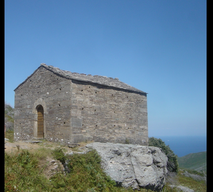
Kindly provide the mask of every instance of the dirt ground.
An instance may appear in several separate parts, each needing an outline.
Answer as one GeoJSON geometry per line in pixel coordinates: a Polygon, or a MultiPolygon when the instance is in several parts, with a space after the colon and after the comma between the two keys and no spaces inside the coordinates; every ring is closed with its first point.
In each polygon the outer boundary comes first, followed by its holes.
{"type": "Polygon", "coordinates": [[[34,144],[26,142],[24,142],[20,141],[11,143],[7,141],[5,141],[5,152],[9,153],[13,152],[17,152],[19,148],[20,149],[27,149],[31,150],[36,149],[40,147],[42,147],[37,144],[34,144]]]}
{"type": "Polygon", "coordinates": [[[65,146],[61,146],[59,143],[55,143],[46,141],[41,141],[41,143],[32,143],[29,141],[26,142],[22,141],[13,142],[5,141],[5,152],[8,153],[12,153],[16,152],[21,149],[26,149],[32,151],[36,149],[46,147],[44,148],[49,148],[53,149],[57,147],[66,148],[66,150],[71,151],[72,151],[71,149],[65,146]]]}
{"type": "MultiPolygon", "coordinates": [[[[24,141],[10,142],[5,140],[5,152],[8,153],[12,153],[16,152],[21,149],[27,149],[31,151],[35,149],[41,148],[45,147],[46,148],[56,149],[54,148],[59,147],[64,148],[67,153],[71,152],[77,149],[71,148],[70,148],[67,146],[62,145],[59,143],[50,142],[43,140],[40,141],[40,143],[32,143],[29,141],[24,141]]],[[[80,151],[85,149],[85,145],[88,143],[83,143],[83,142],[79,144],[78,150],[80,151]]]]}

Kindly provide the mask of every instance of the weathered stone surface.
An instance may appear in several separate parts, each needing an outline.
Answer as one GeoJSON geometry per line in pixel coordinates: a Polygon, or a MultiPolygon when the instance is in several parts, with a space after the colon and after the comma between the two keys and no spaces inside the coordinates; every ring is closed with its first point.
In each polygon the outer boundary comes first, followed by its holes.
{"type": "Polygon", "coordinates": [[[70,126],[74,127],[78,127],[76,128],[82,127],[82,119],[81,119],[74,117],[73,116],[71,123],[72,121],[72,125],[70,126]]]}
{"type": "Polygon", "coordinates": [[[96,75],[92,76],[93,75],[88,75],[81,73],[82,74],[77,73],[73,73],[69,71],[61,70],[58,68],[51,66],[49,66],[45,64],[41,64],[41,66],[42,66],[49,70],[54,72],[55,73],[68,79],[78,80],[86,82],[90,82],[95,83],[102,85],[116,87],[114,88],[119,88],[129,90],[138,92],[142,93],[146,93],[144,92],[126,84],[118,80],[120,79],[116,78],[112,78],[103,76],[96,75]]]}
{"type": "Polygon", "coordinates": [[[43,174],[44,172],[44,174],[48,179],[53,176],[57,173],[59,172],[62,173],[66,174],[64,172],[64,167],[62,163],[58,160],[57,160],[47,157],[46,161],[48,162],[44,169],[43,174]]]}
{"type": "Polygon", "coordinates": [[[131,187],[134,189],[142,187],[145,188],[149,188],[155,190],[160,190],[164,186],[167,172],[167,167],[166,169],[168,159],[166,155],[162,152],[161,152],[160,148],[129,144],[124,144],[102,143],[95,142],[86,145],[86,147],[94,149],[98,152],[102,159],[102,167],[109,176],[119,184],[125,187],[131,187]]]}
{"type": "Polygon", "coordinates": [[[184,171],[183,175],[187,177],[191,177],[192,178],[195,180],[199,181],[204,180],[206,183],[206,177],[205,176],[195,175],[197,174],[192,174],[186,171],[184,171]]]}
{"type": "Polygon", "coordinates": [[[25,141],[33,144],[36,143],[42,143],[42,141],[36,140],[28,140],[30,141],[25,141]]]}
{"type": "Polygon", "coordinates": [[[116,79],[111,78],[73,73],[42,64],[37,70],[15,89],[14,133],[14,137],[15,141],[20,140],[29,140],[38,138],[38,115],[37,106],[41,105],[43,108],[43,134],[46,139],[53,142],[74,143],[85,141],[112,142],[113,143],[129,143],[147,145],[148,141],[147,106],[147,94],[116,79]]]}
{"type": "Polygon", "coordinates": [[[71,143],[73,144],[68,144],[69,149],[70,148],[74,148],[80,146],[80,145],[76,143],[71,143]]]}
{"type": "Polygon", "coordinates": [[[179,185],[168,185],[172,188],[176,188],[178,190],[176,191],[189,192],[193,192],[195,191],[187,187],[179,185]]]}

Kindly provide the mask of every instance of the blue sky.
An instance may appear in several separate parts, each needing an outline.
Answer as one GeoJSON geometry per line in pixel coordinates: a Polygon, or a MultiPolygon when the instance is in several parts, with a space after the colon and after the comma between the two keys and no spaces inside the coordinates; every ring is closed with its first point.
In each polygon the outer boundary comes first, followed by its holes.
{"type": "Polygon", "coordinates": [[[149,135],[154,137],[175,135],[182,136],[194,135],[193,136],[206,135],[206,0],[200,0],[105,0],[18,0],[5,0],[5,101],[14,107],[14,89],[38,68],[41,63],[54,66],[64,70],[95,75],[100,75],[117,78],[130,85],[148,93],[148,113],[149,135]]]}

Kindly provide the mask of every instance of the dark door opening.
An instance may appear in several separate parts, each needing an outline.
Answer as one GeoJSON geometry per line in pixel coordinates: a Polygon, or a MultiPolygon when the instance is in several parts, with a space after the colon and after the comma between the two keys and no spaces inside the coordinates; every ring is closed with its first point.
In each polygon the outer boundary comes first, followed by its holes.
{"type": "Polygon", "coordinates": [[[44,111],[42,105],[38,105],[36,109],[37,109],[37,137],[40,138],[44,138],[44,111]]]}

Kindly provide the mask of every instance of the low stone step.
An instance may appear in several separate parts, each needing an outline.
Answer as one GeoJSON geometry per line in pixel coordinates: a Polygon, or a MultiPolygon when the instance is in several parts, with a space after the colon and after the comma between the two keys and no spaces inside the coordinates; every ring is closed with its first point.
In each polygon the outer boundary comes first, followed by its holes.
{"type": "Polygon", "coordinates": [[[76,143],[71,143],[73,144],[68,144],[69,149],[70,148],[74,148],[80,146],[80,144],[76,143]]]}
{"type": "Polygon", "coordinates": [[[29,141],[24,141],[26,142],[34,144],[35,143],[42,143],[42,141],[38,140],[27,140],[29,141]]]}

